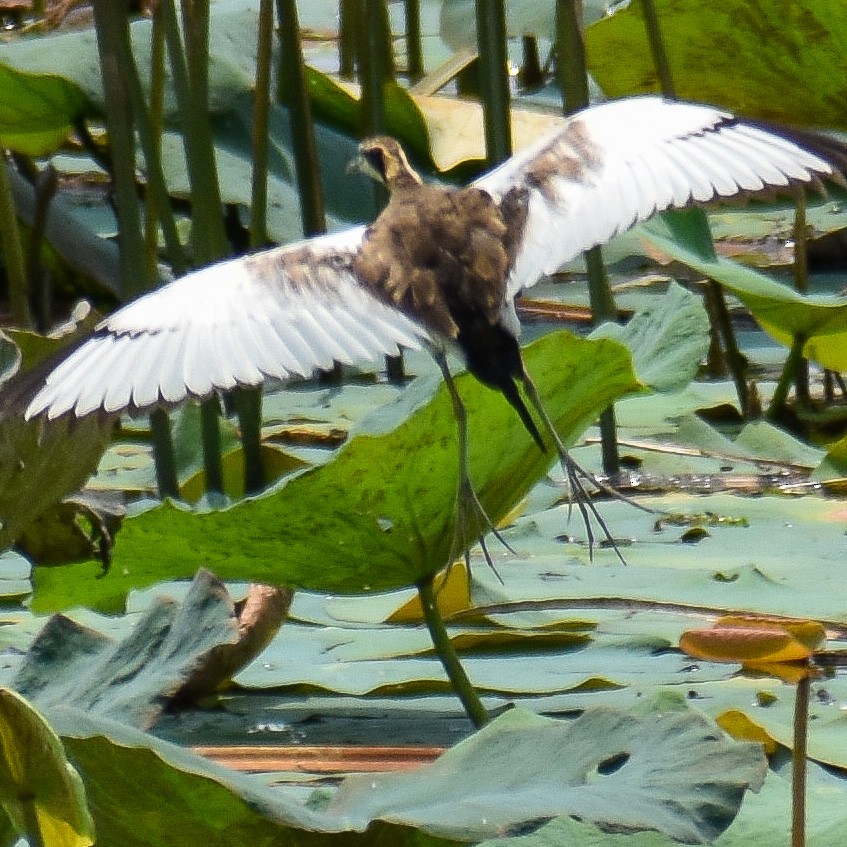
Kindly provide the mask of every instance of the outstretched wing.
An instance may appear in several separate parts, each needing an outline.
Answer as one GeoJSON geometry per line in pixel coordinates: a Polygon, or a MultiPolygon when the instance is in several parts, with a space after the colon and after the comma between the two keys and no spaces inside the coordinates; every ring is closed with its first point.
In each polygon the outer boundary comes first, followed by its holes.
{"type": "Polygon", "coordinates": [[[205,267],[134,301],[104,320],[87,340],[52,371],[25,411],[27,419],[45,412],[51,420],[71,411],[78,418],[97,410],[114,413],[126,410],[134,413],[240,386],[254,386],[268,377],[308,376],[337,362],[349,363],[397,353],[400,346],[417,348],[427,332],[403,314],[379,301],[361,285],[351,270],[351,259],[360,245],[365,228],[361,227],[205,267]]]}
{"type": "Polygon", "coordinates": [[[840,169],[847,161],[843,144],[810,133],[793,136],[739,119],[712,107],[664,100],[658,97],[635,97],[593,106],[567,120],[562,128],[521,152],[474,183],[502,201],[517,220],[508,292],[512,296],[584,251],[605,241],[659,211],[774,186],[836,176],[831,161],[840,169]]]}

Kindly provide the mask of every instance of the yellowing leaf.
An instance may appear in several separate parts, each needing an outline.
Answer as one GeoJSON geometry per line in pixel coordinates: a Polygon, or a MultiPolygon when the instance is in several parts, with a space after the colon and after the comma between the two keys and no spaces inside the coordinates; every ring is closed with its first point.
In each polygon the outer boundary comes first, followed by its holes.
{"type": "Polygon", "coordinates": [[[756,723],[745,713],[739,710],[726,710],[715,719],[718,724],[728,735],[740,741],[759,742],[763,744],[765,753],[769,755],[774,753],[778,747],[778,743],[763,727],[756,723]]]}
{"type": "Polygon", "coordinates": [[[795,639],[806,646],[813,652],[820,649],[826,640],[826,632],[822,624],[816,621],[804,620],[794,620],[776,617],[760,616],[730,616],[721,617],[715,624],[716,627],[737,628],[747,628],[759,631],[766,629],[771,629],[778,632],[787,632],[795,639]]]}
{"type": "MultiPolygon", "coordinates": [[[[467,567],[463,562],[457,562],[436,577],[434,587],[438,609],[444,618],[471,608],[470,583],[467,567]]],[[[423,614],[420,600],[417,594],[389,617],[388,622],[405,624],[412,623],[417,623],[423,620],[423,614]]]]}
{"type": "Polygon", "coordinates": [[[66,758],[61,741],[44,719],[23,697],[8,689],[0,689],[0,802],[19,834],[30,836],[31,843],[39,843],[49,847],[88,847],[93,844],[93,824],[87,806],[82,780],[66,758]]]}
{"type": "Polygon", "coordinates": [[[809,647],[799,641],[786,631],[778,630],[764,626],[758,629],[750,627],[717,627],[713,629],[691,630],[684,633],[680,639],[680,648],[691,656],[712,661],[727,662],[752,663],[796,661],[809,658],[813,652],[809,647]]]}

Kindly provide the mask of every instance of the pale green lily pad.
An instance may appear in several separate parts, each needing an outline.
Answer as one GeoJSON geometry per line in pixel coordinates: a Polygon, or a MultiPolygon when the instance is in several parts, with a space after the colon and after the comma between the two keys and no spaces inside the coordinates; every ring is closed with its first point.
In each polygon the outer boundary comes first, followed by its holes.
{"type": "Polygon", "coordinates": [[[493,831],[508,832],[513,808],[520,808],[525,819],[540,820],[564,812],[584,820],[627,829],[655,829],[687,843],[713,839],[732,821],[745,786],[758,791],[765,774],[764,760],[755,745],[725,745],[709,724],[687,711],[660,713],[639,719],[613,710],[589,710],[569,726],[517,710],[509,711],[434,762],[411,774],[349,777],[327,809],[361,825],[371,816],[422,826],[446,837],[461,835],[475,840],[493,831]]]}
{"type": "Polygon", "coordinates": [[[87,712],[142,728],[152,725],[168,701],[188,680],[205,658],[220,645],[232,644],[237,640],[238,624],[232,601],[222,584],[206,571],[200,571],[182,604],[160,596],[138,620],[130,633],[119,641],[58,615],[51,618],[35,640],[14,680],[14,687],[42,708],[60,705],[72,705],[87,712]]]}
{"type": "Polygon", "coordinates": [[[656,391],[674,391],[683,388],[694,378],[700,363],[707,353],[709,344],[709,320],[700,298],[673,282],[662,298],[651,308],[642,309],[624,326],[609,322],[603,324],[591,334],[592,338],[612,338],[626,344],[633,354],[633,365],[640,380],[656,391]]]}
{"type": "MultiPolygon", "coordinates": [[[[763,787],[758,793],[747,795],[738,815],[729,828],[712,843],[717,847],[784,847],[787,833],[791,830],[791,784],[789,775],[769,772],[763,787]]],[[[559,847],[564,844],[578,844],[582,847],[676,847],[678,842],[660,833],[605,832],[596,827],[567,818],[557,818],[530,835],[482,842],[481,847],[559,847]]],[[[841,843],[847,835],[847,816],[844,812],[845,788],[820,769],[812,767],[810,771],[807,793],[808,808],[806,830],[809,844],[832,845],[841,843]]]]}

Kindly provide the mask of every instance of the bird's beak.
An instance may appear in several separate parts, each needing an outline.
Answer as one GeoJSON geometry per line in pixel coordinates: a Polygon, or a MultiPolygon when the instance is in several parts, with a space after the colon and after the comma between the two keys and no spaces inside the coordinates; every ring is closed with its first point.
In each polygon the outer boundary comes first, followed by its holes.
{"type": "Polygon", "coordinates": [[[357,156],[349,161],[346,168],[346,173],[349,175],[358,173],[366,176],[378,182],[383,182],[382,177],[369,161],[365,157],[360,151],[357,156]]]}
{"type": "Polygon", "coordinates": [[[346,172],[348,175],[356,173],[364,173],[369,165],[360,151],[354,158],[349,161],[346,167],[346,172]]]}

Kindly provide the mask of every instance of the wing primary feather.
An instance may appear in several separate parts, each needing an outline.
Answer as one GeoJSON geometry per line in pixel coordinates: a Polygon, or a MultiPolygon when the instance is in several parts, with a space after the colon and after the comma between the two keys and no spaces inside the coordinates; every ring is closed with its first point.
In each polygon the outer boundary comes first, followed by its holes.
{"type": "Polygon", "coordinates": [[[81,417],[102,408],[106,387],[106,380],[120,365],[122,357],[127,354],[132,355],[130,351],[131,343],[135,340],[127,336],[103,339],[98,351],[96,360],[87,362],[85,372],[73,386],[73,409],[76,416],[81,417]]]}

